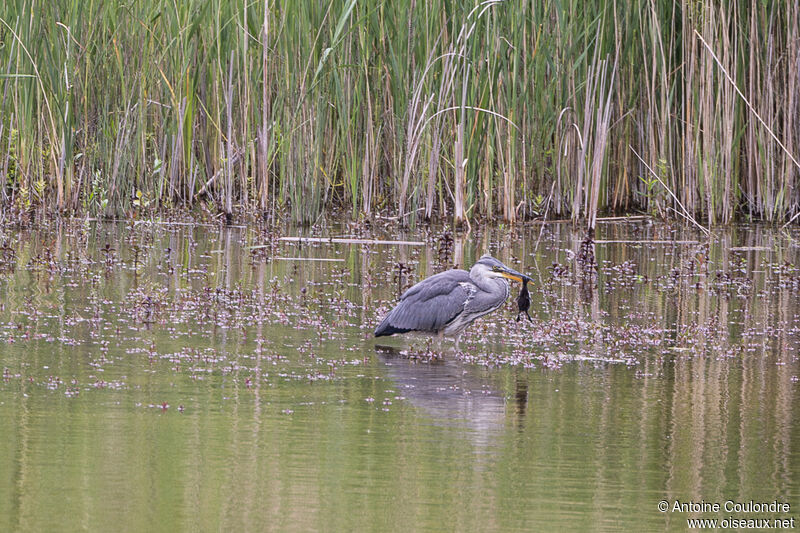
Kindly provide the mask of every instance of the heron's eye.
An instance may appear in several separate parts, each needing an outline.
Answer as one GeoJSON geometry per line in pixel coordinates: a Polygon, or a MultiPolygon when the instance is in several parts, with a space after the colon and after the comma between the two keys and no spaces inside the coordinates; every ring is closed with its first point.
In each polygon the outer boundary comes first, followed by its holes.
{"type": "Polygon", "coordinates": [[[494,272],[499,272],[501,270],[500,267],[496,266],[493,266],[492,269],[494,272]]]}

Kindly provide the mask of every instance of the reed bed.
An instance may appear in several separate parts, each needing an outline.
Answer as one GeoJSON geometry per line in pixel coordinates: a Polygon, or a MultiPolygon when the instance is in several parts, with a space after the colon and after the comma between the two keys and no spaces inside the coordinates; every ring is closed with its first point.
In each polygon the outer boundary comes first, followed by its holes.
{"type": "Polygon", "coordinates": [[[327,212],[347,212],[355,219],[390,213],[406,224],[437,217],[457,223],[492,217],[512,222],[544,217],[584,219],[591,229],[598,213],[640,212],[683,219],[687,214],[710,225],[742,218],[785,223],[800,214],[800,33],[797,2],[707,2],[546,0],[542,2],[488,0],[464,5],[442,1],[357,2],[353,0],[233,2],[214,0],[116,2],[7,0],[0,5],[0,200],[7,211],[21,214],[38,209],[55,213],[122,217],[174,209],[204,209],[230,218],[251,212],[310,224],[327,212]]]}

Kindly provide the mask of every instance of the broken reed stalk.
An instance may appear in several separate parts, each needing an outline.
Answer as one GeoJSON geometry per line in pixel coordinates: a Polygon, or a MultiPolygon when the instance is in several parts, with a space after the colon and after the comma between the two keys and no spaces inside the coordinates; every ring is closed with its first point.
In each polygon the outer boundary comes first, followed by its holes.
{"type": "Polygon", "coordinates": [[[628,145],[630,149],[639,160],[672,197],[676,203],[681,208],[681,212],[675,211],[704,232],[707,236],[710,235],[710,231],[697,222],[683,205],[678,198],[655,172],[641,157],[632,146],[628,145]]]}
{"type": "Polygon", "coordinates": [[[800,171],[800,163],[798,160],[779,139],[773,130],[759,114],[751,104],[747,98],[742,92],[719,60],[714,51],[697,30],[693,30],[702,43],[707,49],[727,80],[732,85],[734,89],[744,102],[750,111],[763,126],[773,139],[797,167],[800,171]]]}

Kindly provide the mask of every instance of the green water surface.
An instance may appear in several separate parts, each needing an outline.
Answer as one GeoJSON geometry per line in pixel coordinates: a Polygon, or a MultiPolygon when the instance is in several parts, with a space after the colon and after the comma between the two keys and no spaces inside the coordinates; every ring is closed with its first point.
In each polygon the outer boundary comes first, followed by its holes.
{"type": "Polygon", "coordinates": [[[594,275],[576,262],[583,236],[564,223],[515,229],[478,229],[466,237],[438,231],[396,233],[337,225],[312,229],[75,222],[4,231],[0,262],[0,531],[686,531],[688,517],[790,517],[800,515],[800,417],[797,413],[800,340],[799,236],[756,227],[736,227],[705,238],[688,230],[637,223],[604,224],[598,231],[594,275]],[[404,287],[438,271],[471,263],[487,251],[537,280],[532,289],[532,322],[516,322],[514,301],[470,327],[456,352],[452,344],[429,345],[420,340],[373,339],[371,332],[404,287]],[[789,514],[659,512],[660,501],[788,501],[789,514]],[[419,245],[283,241],[289,235],[418,241],[419,245]]]}

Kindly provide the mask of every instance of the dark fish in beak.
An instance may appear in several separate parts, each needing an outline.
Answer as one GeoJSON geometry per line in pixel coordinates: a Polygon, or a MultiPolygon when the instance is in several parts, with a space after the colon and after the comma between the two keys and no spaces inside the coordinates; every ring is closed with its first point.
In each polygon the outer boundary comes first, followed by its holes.
{"type": "Polygon", "coordinates": [[[515,321],[520,322],[520,316],[523,312],[525,314],[530,322],[532,322],[532,318],[530,316],[528,312],[531,302],[529,292],[527,286],[528,281],[532,281],[530,277],[524,276],[520,293],[517,299],[518,310],[518,314],[515,321]]]}

